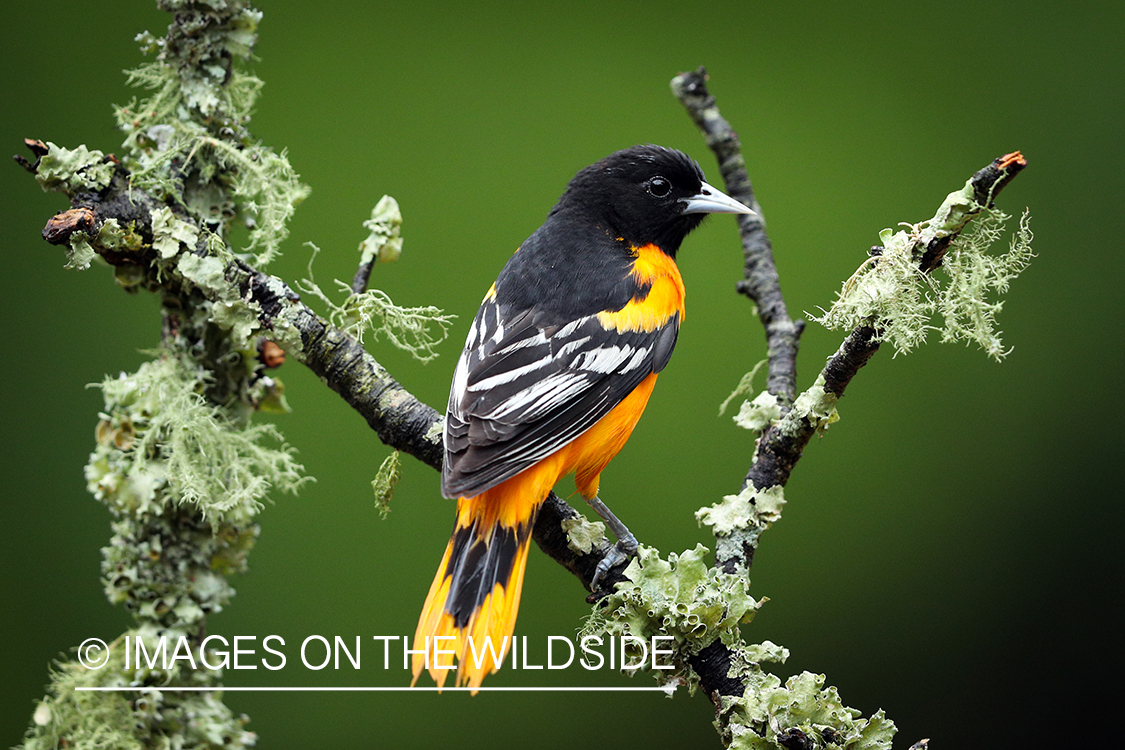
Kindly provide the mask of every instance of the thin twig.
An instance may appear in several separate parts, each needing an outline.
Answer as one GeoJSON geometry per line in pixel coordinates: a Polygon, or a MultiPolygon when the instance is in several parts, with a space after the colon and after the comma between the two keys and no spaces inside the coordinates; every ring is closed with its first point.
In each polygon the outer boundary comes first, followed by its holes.
{"type": "Polygon", "coordinates": [[[768,362],[767,390],[781,399],[786,407],[796,398],[796,360],[800,336],[805,326],[804,320],[795,321],[790,318],[782,293],[762,210],[755,197],[742,152],[739,137],[719,112],[715,98],[706,88],[707,75],[704,67],[678,75],[671,82],[672,91],[704,135],[706,143],[715,153],[727,193],[754,210],[756,214],[737,216],[745,260],[744,277],[736,286],[737,290],[751,299],[756,305],[767,338],[768,362]]]}
{"type": "Polygon", "coordinates": [[[372,271],[377,259],[373,257],[371,260],[360,264],[353,278],[351,286],[352,293],[357,295],[361,294],[367,290],[372,271]]]}

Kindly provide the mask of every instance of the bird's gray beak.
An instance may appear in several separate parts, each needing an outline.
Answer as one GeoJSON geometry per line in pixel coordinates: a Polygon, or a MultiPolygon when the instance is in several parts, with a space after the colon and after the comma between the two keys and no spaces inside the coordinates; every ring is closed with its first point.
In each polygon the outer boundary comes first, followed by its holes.
{"type": "Polygon", "coordinates": [[[756,214],[756,212],[703,181],[699,193],[684,200],[685,204],[681,214],[704,213],[756,214]]]}

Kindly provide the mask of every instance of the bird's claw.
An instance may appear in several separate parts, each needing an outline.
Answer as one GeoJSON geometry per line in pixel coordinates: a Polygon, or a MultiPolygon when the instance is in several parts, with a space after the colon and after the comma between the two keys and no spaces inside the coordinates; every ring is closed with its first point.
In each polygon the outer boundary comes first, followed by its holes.
{"type": "Polygon", "coordinates": [[[614,567],[630,559],[636,554],[638,546],[637,540],[631,533],[628,536],[619,540],[604,556],[597,565],[591,583],[591,590],[596,592],[602,578],[614,567]]]}
{"type": "Polygon", "coordinates": [[[614,534],[618,541],[603,558],[598,564],[591,582],[591,591],[597,592],[599,582],[613,567],[623,562],[636,554],[638,547],[637,539],[596,495],[586,500],[605,522],[608,529],[614,534]]]}

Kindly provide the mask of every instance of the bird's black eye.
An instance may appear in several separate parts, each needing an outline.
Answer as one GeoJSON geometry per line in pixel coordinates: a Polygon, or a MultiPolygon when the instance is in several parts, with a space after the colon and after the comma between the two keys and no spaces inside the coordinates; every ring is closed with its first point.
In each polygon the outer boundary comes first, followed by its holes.
{"type": "Polygon", "coordinates": [[[669,180],[661,176],[656,176],[647,181],[647,189],[650,194],[657,198],[662,198],[667,196],[671,191],[671,184],[669,180]]]}

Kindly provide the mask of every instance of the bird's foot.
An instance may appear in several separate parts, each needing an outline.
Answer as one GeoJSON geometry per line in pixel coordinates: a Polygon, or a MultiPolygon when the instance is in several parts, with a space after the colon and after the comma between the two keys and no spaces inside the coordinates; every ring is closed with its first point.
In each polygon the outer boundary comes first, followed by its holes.
{"type": "Polygon", "coordinates": [[[638,547],[637,539],[629,530],[597,496],[587,500],[591,506],[605,522],[617,539],[617,543],[610,549],[598,564],[591,582],[591,589],[596,592],[601,580],[612,568],[629,559],[636,554],[638,547]]]}

